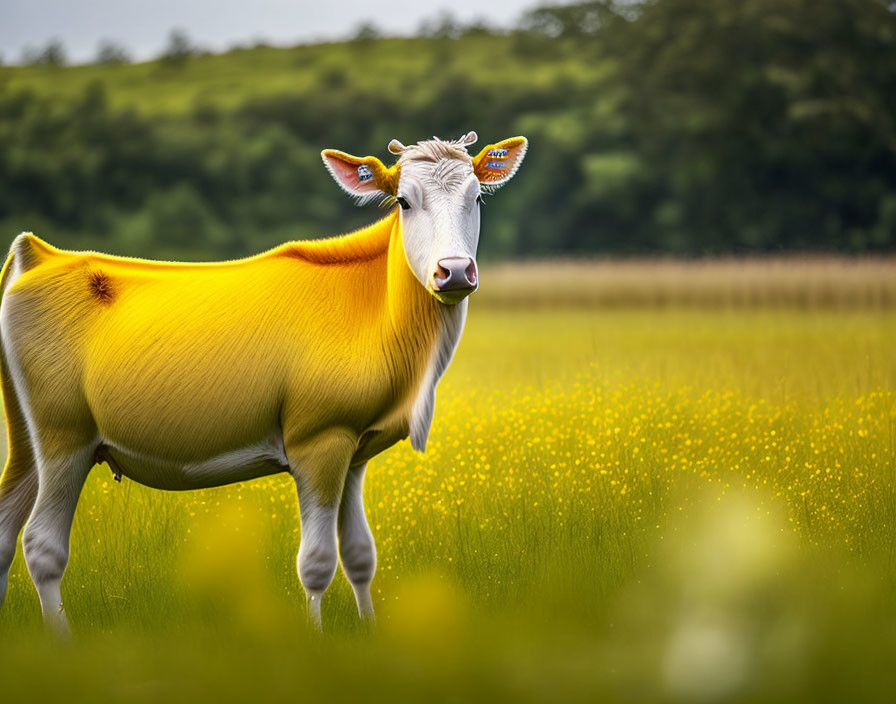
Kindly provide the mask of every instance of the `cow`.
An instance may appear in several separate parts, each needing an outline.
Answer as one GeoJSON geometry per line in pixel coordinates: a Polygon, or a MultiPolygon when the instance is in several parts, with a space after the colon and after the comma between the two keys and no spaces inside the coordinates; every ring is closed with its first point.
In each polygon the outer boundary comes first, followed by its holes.
{"type": "Polygon", "coordinates": [[[517,172],[528,147],[527,139],[519,136],[488,145],[473,158],[466,150],[478,137],[472,132],[457,140],[431,139],[407,146],[393,139],[387,149],[399,159],[388,167],[375,156],[358,157],[336,150],[323,150],[323,162],[338,184],[361,204],[374,201],[393,206],[382,220],[352,233],[324,239],[292,241],[246,259],[206,263],[165,262],[59,249],[26,232],[15,238],[0,277],[0,373],[8,435],[8,457],[0,482],[0,604],[21,528],[24,555],[48,627],[64,635],[70,631],[59,588],[69,557],[70,532],[78,498],[90,469],[105,462],[115,474],[157,489],[183,490],[213,487],[282,472],[290,472],[297,486],[301,535],[297,566],[312,624],[321,625],[321,600],[341,561],[362,618],[373,618],[370,586],[376,567],[375,544],[365,516],[361,489],[368,460],[408,436],[415,450],[424,451],[433,416],[436,385],[450,363],[464,326],[469,294],[478,288],[477,252],[482,196],[504,185],[517,172]]]}

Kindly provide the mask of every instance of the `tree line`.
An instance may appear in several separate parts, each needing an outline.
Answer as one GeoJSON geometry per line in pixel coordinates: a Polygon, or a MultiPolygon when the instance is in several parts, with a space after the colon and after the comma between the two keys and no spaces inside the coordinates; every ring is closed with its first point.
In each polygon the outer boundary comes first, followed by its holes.
{"type": "MultiPolygon", "coordinates": [[[[635,3],[593,2],[533,9],[512,31],[434,21],[425,28],[426,39],[385,40],[374,26],[361,27],[353,41],[320,47],[315,59],[297,68],[316,77],[313,89],[245,98],[225,106],[198,100],[187,114],[157,114],[112,107],[108,85],[100,78],[70,101],[32,90],[5,90],[0,81],[0,228],[10,240],[19,229],[31,229],[61,246],[96,247],[123,253],[190,258],[243,255],[288,239],[335,233],[371,221],[377,213],[350,208],[319,163],[320,148],[334,146],[383,157],[388,138],[456,137],[472,128],[491,139],[525,133],[531,144],[526,164],[509,187],[487,202],[482,250],[492,257],[662,252],[692,254],[778,250],[891,251],[896,243],[896,14],[878,0],[656,0],[635,3]],[[365,56],[410,53],[414,58],[381,80],[358,83],[354,74],[365,56]],[[481,72],[468,70],[470,55],[481,55],[481,72]],[[490,56],[501,56],[501,70],[490,70],[490,56]]],[[[185,39],[165,66],[189,82],[194,60],[185,39]]]]}

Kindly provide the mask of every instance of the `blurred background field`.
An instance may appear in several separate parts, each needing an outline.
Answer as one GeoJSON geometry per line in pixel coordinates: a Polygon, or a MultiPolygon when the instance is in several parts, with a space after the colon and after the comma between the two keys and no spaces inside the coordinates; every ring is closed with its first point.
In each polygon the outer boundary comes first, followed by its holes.
{"type": "Polygon", "coordinates": [[[886,309],[896,304],[896,258],[883,256],[850,258],[792,256],[722,257],[695,259],[666,258],[515,260],[505,261],[485,268],[486,283],[477,297],[477,305],[502,308],[587,307],[619,308],[669,306],[720,308],[830,308],[846,310],[857,308],[886,309]]]}
{"type": "Polygon", "coordinates": [[[254,253],[287,240],[346,232],[385,214],[352,206],[323,169],[318,154],[324,146],[386,158],[386,143],[479,131],[483,143],[524,133],[532,146],[514,183],[485,202],[481,245],[481,282],[458,353],[441,386],[429,451],[419,456],[405,442],[372,461],[364,494],[381,561],[374,587],[378,629],[358,624],[350,589],[340,574],[324,600],[324,639],[306,627],[295,561],[300,537],[294,484],[283,476],[189,494],[152,491],[95,467],[78,509],[63,594],[76,637],[63,647],[43,635],[36,596],[19,554],[0,619],[1,701],[230,701],[299,699],[398,701],[889,702],[896,683],[896,544],[896,12],[878,0],[658,0],[527,7],[501,24],[434,14],[410,37],[392,30],[388,13],[342,30],[345,40],[274,46],[263,40],[211,54],[182,27],[154,60],[134,62],[126,42],[106,41],[90,62],[68,62],[65,43],[35,36],[22,56],[0,47],[0,240],[29,229],[57,246],[172,259],[223,259],[254,253]]]}

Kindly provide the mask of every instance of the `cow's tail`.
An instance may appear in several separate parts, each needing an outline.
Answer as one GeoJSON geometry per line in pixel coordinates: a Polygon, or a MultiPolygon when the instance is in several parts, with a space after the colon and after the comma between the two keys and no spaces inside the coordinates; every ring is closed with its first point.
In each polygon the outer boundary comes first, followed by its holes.
{"type": "MultiPolygon", "coordinates": [[[[10,520],[18,522],[15,518],[11,517],[4,504],[16,493],[15,504],[32,503],[37,484],[35,460],[25,414],[14,381],[9,362],[9,343],[5,338],[10,332],[4,329],[5,325],[0,325],[0,380],[6,424],[8,451],[7,459],[0,482],[0,553],[3,548],[3,525],[10,520]]],[[[30,233],[22,233],[14,241],[0,273],[0,321],[7,317],[3,308],[7,291],[20,275],[38,266],[54,249],[30,233]]]]}

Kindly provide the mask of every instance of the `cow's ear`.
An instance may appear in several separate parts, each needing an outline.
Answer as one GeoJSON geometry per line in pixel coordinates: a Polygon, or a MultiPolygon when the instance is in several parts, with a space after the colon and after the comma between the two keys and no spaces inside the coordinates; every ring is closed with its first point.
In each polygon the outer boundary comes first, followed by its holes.
{"type": "Polygon", "coordinates": [[[324,164],[337,183],[348,193],[356,199],[359,206],[374,201],[386,201],[392,199],[397,193],[399,169],[397,164],[391,168],[387,167],[376,157],[358,157],[333,149],[326,149],[321,153],[324,164]]]}
{"type": "Polygon", "coordinates": [[[528,147],[528,142],[525,137],[517,136],[484,147],[473,160],[474,171],[485,191],[492,191],[498,189],[509,181],[515,174],[522,162],[528,147]]]}

